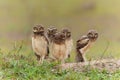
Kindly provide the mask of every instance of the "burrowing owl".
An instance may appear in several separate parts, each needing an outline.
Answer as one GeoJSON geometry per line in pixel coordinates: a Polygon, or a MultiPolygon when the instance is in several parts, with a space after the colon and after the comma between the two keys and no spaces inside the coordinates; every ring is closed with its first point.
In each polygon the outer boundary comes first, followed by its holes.
{"type": "Polygon", "coordinates": [[[83,36],[78,40],[77,39],[76,46],[76,50],[77,52],[76,57],[76,61],[79,62],[85,62],[85,57],[84,56],[86,55],[84,55],[87,50],[91,47],[92,43],[93,43],[97,40],[98,36],[98,35],[97,31],[93,30],[89,30],[91,31],[88,31],[87,35],[83,36]]]}
{"type": "Polygon", "coordinates": [[[59,32],[55,34],[54,33],[53,41],[51,43],[51,51],[50,49],[51,53],[50,51],[50,57],[54,60],[60,61],[61,63],[65,63],[64,62],[66,58],[66,49],[67,51],[65,41],[65,35],[63,33],[59,32]]]}
{"type": "Polygon", "coordinates": [[[67,29],[64,29],[61,31],[64,35],[65,33],[65,43],[67,48],[65,49],[67,49],[67,53],[66,58],[70,57],[70,53],[71,53],[73,45],[73,40],[71,36],[71,32],[66,28],[67,29]]]}
{"type": "Polygon", "coordinates": [[[37,60],[39,60],[39,64],[40,62],[41,64],[46,56],[47,55],[48,55],[47,51],[48,45],[48,41],[45,35],[44,28],[42,25],[37,25],[33,27],[33,33],[32,40],[32,44],[33,52],[34,50],[36,57],[37,55],[37,60]]]}

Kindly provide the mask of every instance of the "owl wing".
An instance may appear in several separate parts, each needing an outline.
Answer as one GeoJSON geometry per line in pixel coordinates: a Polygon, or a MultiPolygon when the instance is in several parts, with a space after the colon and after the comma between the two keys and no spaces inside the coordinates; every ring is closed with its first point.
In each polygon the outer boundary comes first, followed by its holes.
{"type": "Polygon", "coordinates": [[[47,43],[47,55],[46,56],[50,55],[49,54],[49,42],[47,37],[46,36],[45,34],[45,39],[47,43]]]}
{"type": "Polygon", "coordinates": [[[45,39],[48,45],[49,45],[49,41],[47,35],[45,35],[45,39]]]}
{"type": "Polygon", "coordinates": [[[89,41],[88,37],[86,36],[82,36],[78,41],[77,39],[76,48],[77,52],[76,59],[77,62],[84,62],[85,60],[85,59],[81,51],[83,49],[88,45],[89,41]]]}
{"type": "Polygon", "coordinates": [[[78,40],[77,41],[77,49],[81,49],[85,47],[89,42],[89,40],[87,36],[83,36],[78,40]]]}

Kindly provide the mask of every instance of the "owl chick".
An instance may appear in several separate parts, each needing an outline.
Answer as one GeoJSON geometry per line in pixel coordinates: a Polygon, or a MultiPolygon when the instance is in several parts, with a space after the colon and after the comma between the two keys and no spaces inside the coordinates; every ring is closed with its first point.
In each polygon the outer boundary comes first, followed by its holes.
{"type": "Polygon", "coordinates": [[[61,31],[64,35],[65,33],[65,42],[67,49],[67,53],[66,58],[69,58],[70,56],[70,54],[72,50],[73,44],[73,40],[71,36],[71,32],[67,29],[64,29],[61,31]]]}
{"type": "Polygon", "coordinates": [[[65,63],[64,62],[66,58],[66,48],[65,39],[65,35],[63,33],[59,32],[55,34],[54,33],[53,41],[51,43],[51,51],[50,49],[51,53],[50,51],[50,57],[54,60],[60,61],[61,63],[65,63]]]}
{"type": "Polygon", "coordinates": [[[47,36],[49,40],[49,42],[51,42],[53,38],[53,36],[56,32],[57,34],[57,28],[53,27],[50,27],[49,29],[48,27],[47,36]]]}
{"type": "Polygon", "coordinates": [[[77,39],[76,46],[76,52],[77,50],[76,58],[76,62],[85,62],[85,53],[97,39],[98,37],[98,32],[94,30],[89,30],[91,31],[88,31],[87,35],[83,36],[78,40],[77,39]]]}
{"type": "Polygon", "coordinates": [[[42,25],[37,25],[33,27],[33,33],[32,40],[32,44],[33,52],[34,50],[36,57],[37,55],[37,61],[38,59],[39,63],[43,63],[44,58],[48,55],[47,51],[48,53],[47,47],[48,49],[48,41],[45,35],[44,28],[42,25]]]}

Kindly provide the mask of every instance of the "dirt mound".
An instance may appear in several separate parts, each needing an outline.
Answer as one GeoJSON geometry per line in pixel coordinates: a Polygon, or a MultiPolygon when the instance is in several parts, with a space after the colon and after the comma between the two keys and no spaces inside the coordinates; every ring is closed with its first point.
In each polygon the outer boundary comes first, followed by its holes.
{"type": "Polygon", "coordinates": [[[59,66],[59,68],[62,68],[63,70],[67,70],[71,69],[75,71],[84,71],[92,69],[105,70],[110,71],[108,72],[113,72],[120,69],[120,60],[110,59],[106,59],[104,60],[100,60],[92,61],[81,63],[66,63],[59,66]]]}

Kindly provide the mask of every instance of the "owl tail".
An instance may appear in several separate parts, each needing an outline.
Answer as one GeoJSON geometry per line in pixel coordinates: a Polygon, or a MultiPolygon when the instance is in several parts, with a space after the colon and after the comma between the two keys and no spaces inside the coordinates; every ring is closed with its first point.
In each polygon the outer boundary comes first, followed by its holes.
{"type": "Polygon", "coordinates": [[[85,62],[85,60],[82,54],[79,49],[76,49],[77,54],[76,55],[76,62],[85,62]]]}
{"type": "Polygon", "coordinates": [[[45,59],[48,59],[50,51],[49,52],[49,47],[47,45],[47,55],[46,53],[45,59]]]}

